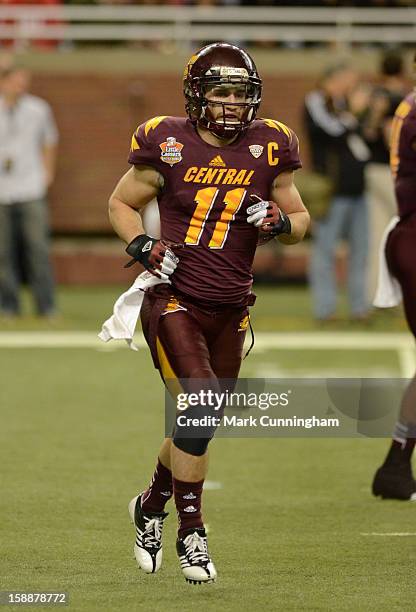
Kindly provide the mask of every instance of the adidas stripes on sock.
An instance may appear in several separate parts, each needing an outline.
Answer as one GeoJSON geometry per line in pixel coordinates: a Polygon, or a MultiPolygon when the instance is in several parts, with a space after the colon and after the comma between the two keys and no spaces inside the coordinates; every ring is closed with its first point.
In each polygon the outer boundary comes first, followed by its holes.
{"type": "Polygon", "coordinates": [[[186,482],[173,478],[173,486],[176,509],[177,509],[179,523],[178,536],[183,537],[185,531],[195,528],[203,528],[201,508],[201,501],[204,480],[196,482],[186,482]]]}

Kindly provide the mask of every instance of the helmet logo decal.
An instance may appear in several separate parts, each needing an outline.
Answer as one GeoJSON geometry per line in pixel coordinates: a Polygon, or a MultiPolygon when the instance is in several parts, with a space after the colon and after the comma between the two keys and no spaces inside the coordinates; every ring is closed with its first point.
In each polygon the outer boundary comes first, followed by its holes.
{"type": "Polygon", "coordinates": [[[254,144],[249,146],[249,150],[252,156],[256,159],[257,159],[262,155],[264,148],[262,145],[258,145],[254,144]]]}
{"type": "Polygon", "coordinates": [[[223,78],[232,77],[230,78],[235,78],[239,80],[248,80],[249,75],[247,69],[243,68],[228,66],[213,66],[206,72],[206,76],[217,75],[223,78]]]}
{"type": "Polygon", "coordinates": [[[177,142],[175,137],[168,137],[167,140],[159,145],[161,150],[160,159],[164,162],[168,164],[172,167],[176,164],[182,161],[182,150],[184,146],[182,143],[177,142]]]}
{"type": "Polygon", "coordinates": [[[190,69],[198,57],[198,54],[193,54],[195,55],[192,55],[188,62],[188,63],[184,70],[183,78],[185,79],[187,76],[190,69]]]}

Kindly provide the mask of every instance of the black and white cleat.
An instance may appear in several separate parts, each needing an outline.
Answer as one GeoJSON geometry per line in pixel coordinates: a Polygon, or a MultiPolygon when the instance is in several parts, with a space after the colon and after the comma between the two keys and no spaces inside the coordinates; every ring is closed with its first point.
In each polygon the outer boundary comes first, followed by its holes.
{"type": "Polygon", "coordinates": [[[187,582],[191,584],[202,584],[215,582],[217,577],[217,573],[208,551],[206,534],[204,528],[198,528],[190,530],[185,534],[183,538],[178,539],[176,544],[177,550],[183,573],[187,582]]]}
{"type": "Polygon", "coordinates": [[[141,494],[131,500],[128,507],[130,516],[132,521],[135,526],[136,535],[134,547],[134,555],[139,566],[142,569],[147,573],[155,573],[160,569],[162,561],[162,537],[163,523],[168,514],[164,512],[158,513],[144,512],[141,507],[141,494]]]}

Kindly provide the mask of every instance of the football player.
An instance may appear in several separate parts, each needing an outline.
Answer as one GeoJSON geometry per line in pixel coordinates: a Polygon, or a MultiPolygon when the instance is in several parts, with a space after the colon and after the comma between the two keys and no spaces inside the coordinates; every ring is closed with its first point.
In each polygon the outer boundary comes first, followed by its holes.
{"type": "MultiPolygon", "coordinates": [[[[227,43],[215,43],[204,47],[191,57],[185,69],[183,81],[187,118],[160,116],[141,124],[133,135],[129,160],[133,167],[120,179],[110,199],[110,218],[116,232],[128,244],[126,252],[153,274],[166,281],[146,290],[141,313],[143,330],[156,367],[170,389],[176,382],[205,380],[210,389],[221,389],[221,379],[237,379],[241,363],[245,332],[248,325],[248,307],[254,303],[251,267],[258,242],[276,237],[286,245],[303,240],[310,218],[293,181],[294,170],[300,167],[298,140],[294,132],[280,121],[255,118],[261,101],[262,83],[253,60],[243,49],[227,43]],[[162,225],[160,239],[145,235],[138,213],[156,196],[162,225]]],[[[189,437],[184,429],[177,424],[172,438],[165,439],[159,452],[157,466],[148,488],[130,502],[129,510],[136,528],[135,556],[139,565],[147,573],[158,572],[162,561],[162,527],[166,516],[165,505],[173,495],[179,521],[177,549],[183,574],[189,583],[214,583],[217,573],[209,553],[201,510],[201,498],[207,470],[207,449],[210,438],[189,437]]],[[[200,415],[203,406],[188,409],[200,415]]]]}
{"type": "MultiPolygon", "coordinates": [[[[390,147],[390,163],[395,185],[395,192],[400,220],[388,236],[386,247],[386,260],[391,274],[399,281],[402,291],[405,315],[412,334],[416,337],[416,278],[414,265],[416,261],[416,94],[414,89],[398,106],[392,124],[390,147]]],[[[403,396],[398,421],[395,428],[391,445],[384,463],[377,471],[373,481],[372,490],[374,495],[386,498],[416,501],[416,482],[412,476],[411,459],[416,439],[416,375],[410,382],[403,396]]]]}

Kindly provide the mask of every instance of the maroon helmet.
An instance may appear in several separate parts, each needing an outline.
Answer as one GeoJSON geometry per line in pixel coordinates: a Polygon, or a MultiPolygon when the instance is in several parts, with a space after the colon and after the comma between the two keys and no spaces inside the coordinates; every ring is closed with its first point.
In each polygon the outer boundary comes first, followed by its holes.
{"type": "Polygon", "coordinates": [[[228,43],[213,43],[204,47],[191,57],[184,72],[184,81],[183,86],[186,102],[185,109],[191,121],[206,128],[219,138],[231,138],[247,128],[255,118],[261,99],[262,82],[252,58],[243,49],[228,43]],[[225,106],[229,106],[229,103],[209,101],[205,95],[208,90],[217,85],[245,86],[245,102],[232,102],[232,106],[243,108],[241,115],[237,121],[227,122],[225,106]],[[222,105],[223,109],[222,118],[218,121],[213,117],[210,107],[212,105],[222,105]]]}

